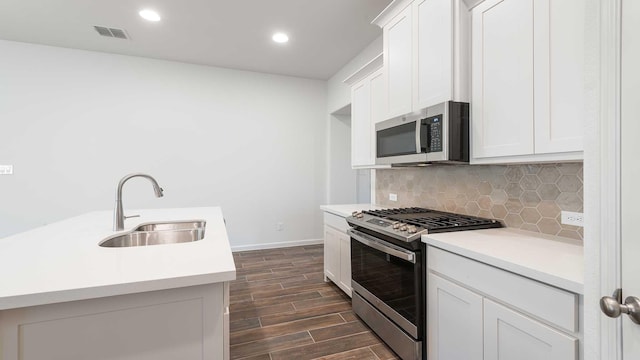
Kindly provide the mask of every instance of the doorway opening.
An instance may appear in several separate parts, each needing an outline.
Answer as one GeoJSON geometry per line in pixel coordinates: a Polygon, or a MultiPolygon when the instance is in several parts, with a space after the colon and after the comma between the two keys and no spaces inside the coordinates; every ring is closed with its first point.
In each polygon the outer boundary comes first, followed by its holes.
{"type": "Polygon", "coordinates": [[[372,184],[372,173],[371,169],[353,169],[351,165],[351,106],[350,104],[329,115],[328,168],[328,196],[327,200],[329,204],[334,204],[371,203],[372,184]]]}

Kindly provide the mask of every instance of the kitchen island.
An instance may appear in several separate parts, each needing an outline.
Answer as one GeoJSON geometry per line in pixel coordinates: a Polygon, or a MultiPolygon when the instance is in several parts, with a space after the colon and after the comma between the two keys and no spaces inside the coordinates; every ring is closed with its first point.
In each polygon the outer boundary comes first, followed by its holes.
{"type": "Polygon", "coordinates": [[[235,267],[220,207],[202,208],[127,210],[128,215],[141,214],[138,218],[127,219],[124,233],[143,223],[184,220],[206,220],[206,229],[202,240],[184,243],[132,247],[110,248],[97,246],[100,241],[114,234],[112,211],[93,212],[2,239],[0,245],[0,360],[37,359],[227,359],[229,346],[228,327],[228,282],[235,279],[235,267]]]}

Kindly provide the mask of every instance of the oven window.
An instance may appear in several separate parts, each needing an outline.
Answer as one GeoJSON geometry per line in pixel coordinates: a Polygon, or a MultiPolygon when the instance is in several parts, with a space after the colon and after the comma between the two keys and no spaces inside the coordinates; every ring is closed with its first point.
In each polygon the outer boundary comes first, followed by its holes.
{"type": "MultiPolygon", "coordinates": [[[[352,239],[351,246],[352,279],[405,318],[413,324],[418,325],[417,319],[418,315],[417,309],[420,291],[420,268],[419,263],[414,264],[410,262],[387,254],[381,251],[372,248],[352,239]]],[[[416,258],[421,258],[418,252],[416,258]]]]}
{"type": "Polygon", "coordinates": [[[416,122],[414,121],[406,124],[399,125],[394,127],[382,130],[378,130],[376,133],[377,149],[377,157],[385,157],[412,154],[416,154],[416,122]]]}

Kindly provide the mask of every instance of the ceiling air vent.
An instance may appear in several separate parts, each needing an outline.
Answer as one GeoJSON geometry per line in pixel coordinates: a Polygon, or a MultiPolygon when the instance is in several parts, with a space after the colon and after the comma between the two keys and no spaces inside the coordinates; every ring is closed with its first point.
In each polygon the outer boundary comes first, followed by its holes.
{"type": "Polygon", "coordinates": [[[111,28],[100,26],[94,26],[94,28],[101,36],[112,37],[123,39],[128,39],[128,37],[124,29],[111,28]]]}

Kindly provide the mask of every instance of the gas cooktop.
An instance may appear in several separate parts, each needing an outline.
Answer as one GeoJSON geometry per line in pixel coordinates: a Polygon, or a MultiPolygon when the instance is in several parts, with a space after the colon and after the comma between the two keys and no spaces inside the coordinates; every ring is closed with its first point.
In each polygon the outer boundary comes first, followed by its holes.
{"type": "Polygon", "coordinates": [[[408,242],[418,240],[422,234],[482,229],[503,227],[501,223],[497,220],[458,214],[416,207],[409,208],[398,208],[355,212],[346,220],[350,225],[357,228],[362,228],[408,242]]]}

